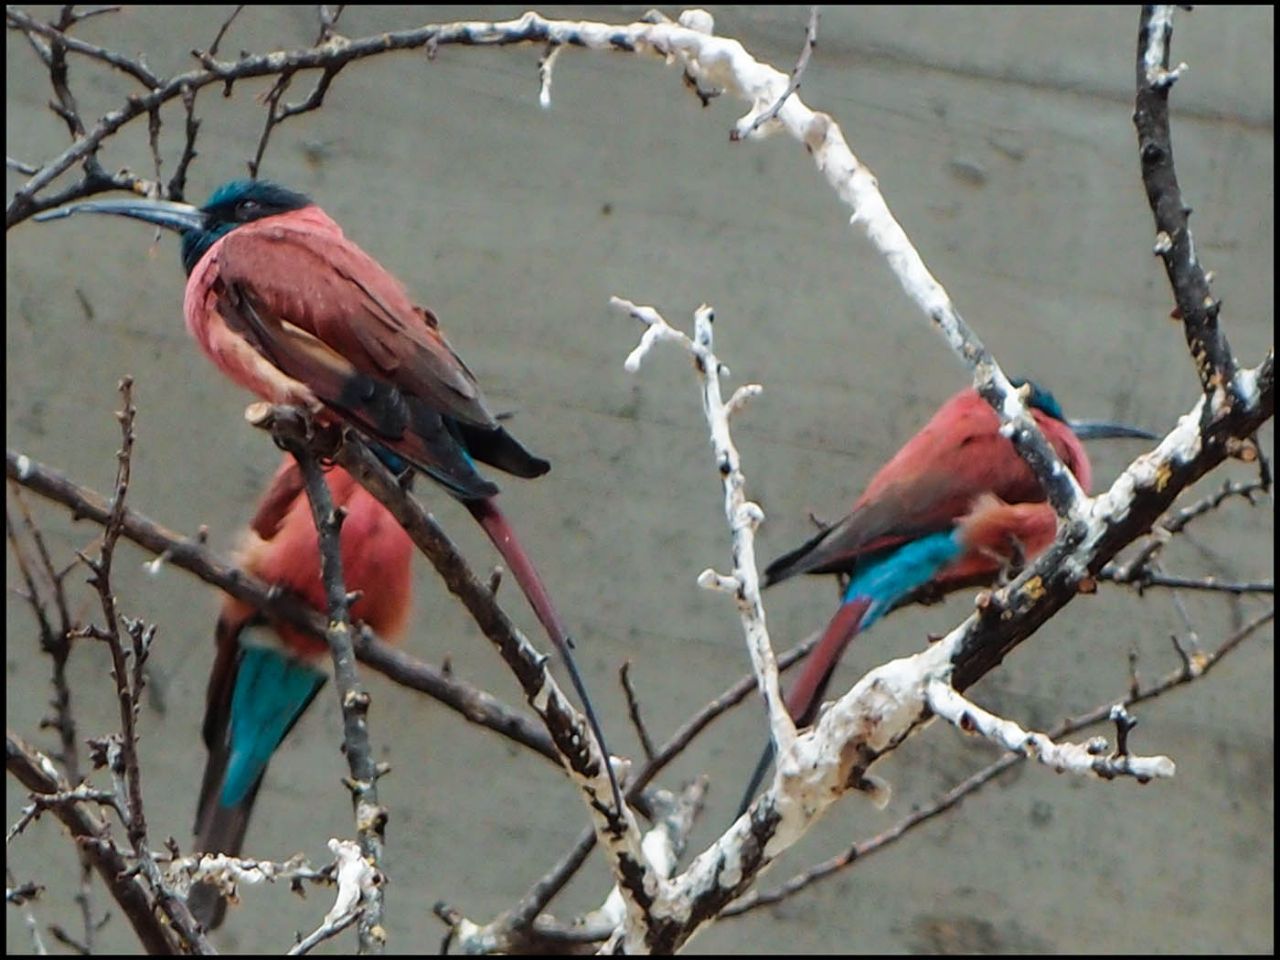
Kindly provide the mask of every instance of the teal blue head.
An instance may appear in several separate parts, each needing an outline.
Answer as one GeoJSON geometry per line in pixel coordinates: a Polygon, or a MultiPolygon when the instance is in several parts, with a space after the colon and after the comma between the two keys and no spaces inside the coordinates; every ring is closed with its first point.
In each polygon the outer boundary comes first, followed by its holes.
{"type": "Polygon", "coordinates": [[[1118,422],[1101,420],[1067,420],[1061,406],[1052,393],[1030,380],[1011,377],[1010,382],[1017,389],[1027,388],[1025,401],[1029,406],[1066,425],[1080,440],[1125,438],[1142,439],[1156,439],[1155,434],[1143,429],[1118,422]]]}
{"type": "Polygon", "coordinates": [[[1025,386],[1029,391],[1024,401],[1030,406],[1043,412],[1054,419],[1067,422],[1061,406],[1051,392],[1032,381],[1021,378],[1011,378],[1010,383],[1016,388],[1021,389],[1025,386]]]}
{"type": "Polygon", "coordinates": [[[300,209],[311,204],[311,200],[306,196],[269,181],[241,180],[228,181],[214,190],[200,211],[203,217],[202,225],[182,231],[182,261],[188,275],[212,245],[235,228],[254,221],[300,209]]]}
{"type": "Polygon", "coordinates": [[[184,268],[189,274],[207,251],[223,236],[240,226],[257,220],[298,210],[312,203],[305,195],[271,182],[241,179],[230,181],[217,188],[201,209],[185,203],[138,198],[94,200],[73,204],[39,214],[35,219],[42,221],[60,218],[81,212],[115,214],[145,221],[176,231],[182,238],[181,252],[184,268]]]}

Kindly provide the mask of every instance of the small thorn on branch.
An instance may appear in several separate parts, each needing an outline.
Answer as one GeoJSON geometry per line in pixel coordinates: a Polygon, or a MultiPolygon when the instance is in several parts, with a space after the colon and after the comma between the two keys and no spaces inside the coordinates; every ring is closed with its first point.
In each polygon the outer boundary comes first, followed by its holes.
{"type": "Polygon", "coordinates": [[[1127,710],[1123,704],[1115,704],[1110,713],[1110,719],[1116,724],[1117,734],[1116,756],[1123,757],[1130,756],[1127,742],[1129,733],[1135,728],[1138,722],[1127,710]]]}
{"type": "Polygon", "coordinates": [[[704,589],[722,592],[735,593],[740,589],[741,584],[737,576],[726,576],[720,574],[708,567],[698,575],[697,584],[704,589]]]}

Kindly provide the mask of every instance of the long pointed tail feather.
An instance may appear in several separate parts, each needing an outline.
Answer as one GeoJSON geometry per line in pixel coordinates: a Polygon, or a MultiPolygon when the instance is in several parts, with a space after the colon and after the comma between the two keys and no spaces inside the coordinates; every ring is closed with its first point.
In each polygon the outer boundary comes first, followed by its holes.
{"type": "MultiPolygon", "coordinates": [[[[272,648],[248,646],[237,649],[230,677],[210,690],[211,697],[219,697],[208,705],[204,734],[209,756],[204,773],[194,829],[197,851],[237,856],[242,852],[244,839],[259,788],[273,754],[326,682],[326,673],[272,648]]],[[[202,883],[193,887],[188,898],[189,908],[206,929],[215,929],[222,923],[227,905],[214,885],[202,883]]]]}
{"type": "Polygon", "coordinates": [[[603,756],[617,808],[622,811],[621,791],[610,762],[610,755],[602,730],[572,653],[573,643],[532,561],[519,542],[512,527],[498,507],[495,498],[463,501],[499,551],[565,664],[573,686],[581,702],[589,725],[603,756]]]}
{"type": "Polygon", "coordinates": [[[483,428],[457,421],[448,421],[450,427],[472,458],[522,478],[535,478],[546,474],[550,469],[550,463],[532,453],[501,426],[483,428]]]}
{"type": "MultiPolygon", "coordinates": [[[[861,630],[868,628],[896,603],[927,583],[964,553],[964,530],[946,530],[933,533],[867,557],[858,564],[845,594],[846,600],[838,609],[787,698],[787,709],[800,727],[811,723],[836,665],[850,640],[861,630]]],[[[796,557],[801,553],[812,556],[811,543],[785,556],[769,568],[781,571],[775,579],[818,567],[796,566],[796,557]]],[[[772,753],[771,744],[756,770],[738,814],[744,813],[768,769],[772,753]]]]}
{"type": "MultiPolygon", "coordinates": [[[[202,806],[197,824],[196,849],[205,852],[216,852],[236,857],[243,851],[243,843],[261,781],[260,776],[243,800],[233,806],[225,806],[218,802],[216,795],[207,807],[202,806]]],[[[217,929],[223,923],[227,903],[212,883],[201,883],[193,886],[188,896],[188,906],[196,920],[208,930],[217,929]]]]}
{"type": "Polygon", "coordinates": [[[787,709],[798,726],[807,726],[812,723],[836,667],[849,643],[859,631],[873,599],[863,596],[845,602],[837,610],[818,644],[806,660],[800,676],[792,687],[786,698],[787,709]]]}
{"type": "MultiPolygon", "coordinates": [[[[801,674],[786,697],[788,711],[798,726],[803,727],[811,724],[834,671],[845,649],[860,629],[863,619],[873,600],[867,597],[858,597],[841,605],[829,623],[819,643],[807,657],[801,674]]],[[[738,817],[746,812],[769,770],[773,760],[773,743],[769,740],[749,782],[738,810],[738,817]]]]}

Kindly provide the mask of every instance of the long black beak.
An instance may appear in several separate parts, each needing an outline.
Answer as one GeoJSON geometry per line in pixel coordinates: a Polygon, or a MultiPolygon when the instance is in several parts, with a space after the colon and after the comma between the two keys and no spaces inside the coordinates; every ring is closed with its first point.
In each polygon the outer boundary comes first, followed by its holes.
{"type": "Polygon", "coordinates": [[[1157,439],[1157,435],[1143,429],[1120,423],[1100,420],[1068,420],[1067,425],[1080,440],[1127,438],[1152,440],[1157,439]]]}
{"type": "Polygon", "coordinates": [[[63,218],[79,213],[98,213],[119,215],[140,220],[182,233],[191,230],[200,230],[205,227],[206,217],[200,209],[189,204],[179,202],[132,198],[93,200],[72,204],[37,214],[34,219],[41,222],[63,218]]]}

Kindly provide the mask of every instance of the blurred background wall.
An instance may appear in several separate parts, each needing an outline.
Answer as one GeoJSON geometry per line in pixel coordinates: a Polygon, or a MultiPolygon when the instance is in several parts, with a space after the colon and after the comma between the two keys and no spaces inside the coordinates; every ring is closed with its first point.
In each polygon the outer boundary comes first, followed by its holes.
{"type": "MultiPolygon", "coordinates": [[[[767,512],[757,551],[767,561],[809,534],[808,512],[838,518],[875,470],[968,375],[909,301],[796,142],[729,143],[728,128],[746,108],[724,96],[705,108],[653,57],[565,50],[557,63],[551,109],[538,107],[537,49],[446,49],[363,61],[340,75],[323,108],[276,131],[262,173],[308,193],[433,309],[497,408],[516,411],[512,429],[555,467],[536,483],[502,478],[505,504],[573,626],[590,685],[616,752],[640,755],[616,676],[628,659],[651,730],[659,740],[749,668],[733,604],[694,585],[703,567],[728,568],[728,539],[695,382],[684,359],[660,348],[634,377],[621,368],[640,331],[606,307],[611,294],[654,305],[679,324],[704,300],[717,308],[717,349],[738,382],[762,382],[766,391],[734,424],[751,494],[767,512]]],[[[1043,381],[1074,417],[1119,417],[1165,431],[1195,402],[1197,386],[1153,241],[1131,124],[1137,8],[830,8],[800,95],[838,121],[930,266],[1007,371],[1043,381]]],[[[779,906],[714,926],[690,945],[695,952],[1232,952],[1273,950],[1273,657],[1270,636],[1249,643],[1207,679],[1140,710],[1134,749],[1173,756],[1179,773],[1172,782],[1104,784],[1023,768],[904,842],[779,906]]],[[[7,443],[102,491],[114,476],[116,381],[132,373],[139,410],[131,505],[179,531],[208,526],[213,547],[228,550],[280,456],[240,415],[249,398],[217,375],[183,330],[177,244],[134,224],[88,219],[13,229],[7,245],[7,443]]],[[[376,675],[367,675],[378,754],[394,767],[379,789],[390,810],[388,924],[392,952],[433,950],[444,932],[429,906],[443,899],[480,922],[511,905],[575,838],[585,820],[574,792],[554,768],[376,675]]],[[[1205,7],[1176,21],[1173,55],[1192,67],[1172,92],[1174,147],[1197,241],[1238,357],[1253,364],[1273,339],[1273,10],[1205,7]]],[[[973,691],[980,702],[1041,728],[1124,693],[1131,648],[1144,678],[1175,668],[1169,633],[1186,631],[1169,595],[1105,588],[1069,607],[973,691]]],[[[187,842],[204,755],[199,730],[218,596],[181,570],[145,576],[142,552],[122,546],[116,582],[125,610],[159,626],[141,746],[152,836],[187,842]]],[[[327,837],[352,833],[337,705],[327,690],[270,768],[247,849],[279,860],[300,849],[323,862],[327,837]]],[[[883,812],[851,796],[764,878],[764,887],[887,827],[997,754],[936,725],[876,768],[895,790],[883,812]]],[[[475,627],[420,560],[409,649],[514,702],[519,691],[475,627]]],[[[228,7],[132,8],[85,22],[78,35],[146,58],[162,74],[188,69],[227,15],[228,7]]],[[[716,724],[664,780],[711,774],[709,805],[690,843],[698,851],[727,825],[763,738],[765,722],[755,699],[716,724]]],[[[1167,555],[1171,570],[1259,580],[1272,574],[1271,501],[1221,510],[1167,555]]],[[[243,172],[260,136],[264,83],[238,82],[230,99],[207,88],[190,199],[243,172]]],[[[19,33],[8,33],[7,153],[34,162],[65,147],[65,126],[48,111],[49,81],[19,33]]],[[[47,747],[48,663],[37,655],[31,612],[10,590],[7,608],[7,724],[47,747]]],[[[328,909],[323,891],[302,902],[282,887],[249,891],[215,942],[227,950],[279,949],[328,909]]],[[[73,850],[48,817],[8,849],[13,874],[48,885],[36,917],[75,929],[73,850]]],[[[946,604],[897,613],[852,649],[836,678],[838,688],[958,622],[972,602],[965,593],[946,604]]],[[[716,30],[786,72],[802,46],[807,8],[715,8],[716,30]]],[[[222,54],[309,45],[317,33],[312,7],[246,8],[222,43],[222,54]]],[[[829,582],[807,579],[766,595],[775,645],[788,645],[825,622],[835,598],[829,582]]],[[[338,27],[352,37],[450,19],[515,17],[519,7],[415,8],[348,7],[338,27]]],[[[105,650],[85,645],[72,662],[82,737],[116,729],[105,650]]],[[[74,61],[71,79],[86,117],[98,117],[133,90],[121,77],[74,61]]],[[[483,572],[495,557],[462,509],[430,486],[419,491],[483,572]]],[[[1186,606],[1207,644],[1262,608],[1189,595],[1186,606]]],[[[553,909],[561,917],[599,905],[609,878],[597,856],[553,909]]],[[[105,165],[151,175],[145,125],[133,125],[102,152],[105,165]]],[[[52,547],[67,560],[97,532],[39,504],[52,547]]],[[[1096,486],[1105,486],[1142,447],[1127,442],[1094,447],[1096,486]]],[[[545,16],[631,22],[644,7],[544,7],[545,16]]],[[[165,111],[166,176],[181,149],[181,109],[165,111]]],[[[137,949],[118,915],[100,934],[101,950],[137,949]]],[[[508,584],[505,608],[539,642],[535,620],[508,584]]],[[[25,797],[8,781],[6,818],[12,824],[25,797]]],[[[11,921],[7,949],[29,951],[28,936],[11,921]]],[[[1249,475],[1231,463],[1207,481],[1249,475]]]]}

